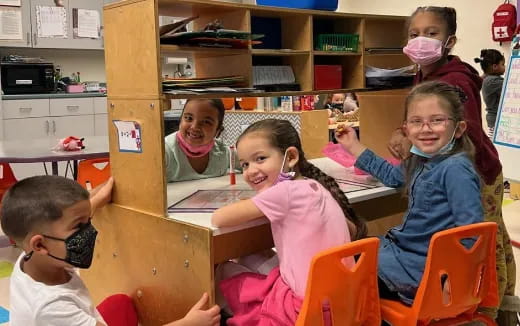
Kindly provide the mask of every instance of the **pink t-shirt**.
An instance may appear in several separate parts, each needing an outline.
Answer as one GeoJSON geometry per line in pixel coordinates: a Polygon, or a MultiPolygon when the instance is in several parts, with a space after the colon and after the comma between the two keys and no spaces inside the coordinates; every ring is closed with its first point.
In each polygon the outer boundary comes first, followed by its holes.
{"type": "Polygon", "coordinates": [[[279,258],[281,276],[298,297],[304,298],[310,264],[313,257],[320,251],[349,242],[350,238],[344,213],[329,191],[316,181],[312,179],[304,179],[281,182],[256,195],[252,200],[258,208],[271,222],[271,226],[274,242],[279,258]]]}

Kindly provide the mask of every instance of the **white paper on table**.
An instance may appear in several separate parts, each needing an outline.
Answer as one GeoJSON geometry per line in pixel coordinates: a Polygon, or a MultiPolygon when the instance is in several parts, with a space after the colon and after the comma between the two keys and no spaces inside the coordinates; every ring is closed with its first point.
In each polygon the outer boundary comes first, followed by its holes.
{"type": "Polygon", "coordinates": [[[92,10],[73,8],[73,24],[75,32],[74,33],[76,37],[89,38],[100,38],[100,31],[101,25],[99,12],[96,10],[92,10]]]}
{"type": "Polygon", "coordinates": [[[0,5],[3,6],[15,6],[20,7],[21,5],[21,0],[0,0],[0,5]]]}
{"type": "Polygon", "coordinates": [[[139,123],[135,121],[130,121],[112,120],[117,130],[118,134],[119,152],[135,152],[142,153],[142,147],[141,132],[139,123]]]}
{"type": "Polygon", "coordinates": [[[0,39],[5,40],[23,40],[22,25],[22,17],[21,8],[11,7],[0,7],[0,39]]]}
{"type": "Polygon", "coordinates": [[[42,38],[45,37],[52,37],[67,38],[67,19],[66,8],[62,7],[36,6],[36,14],[38,37],[42,38]]]}

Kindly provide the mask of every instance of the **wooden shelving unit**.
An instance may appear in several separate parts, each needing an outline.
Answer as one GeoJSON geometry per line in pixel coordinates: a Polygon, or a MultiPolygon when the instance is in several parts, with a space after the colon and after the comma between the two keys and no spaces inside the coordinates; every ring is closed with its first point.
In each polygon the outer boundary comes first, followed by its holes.
{"type": "MultiPolygon", "coordinates": [[[[137,308],[142,326],[161,325],[183,316],[202,292],[209,292],[212,303],[215,295],[214,284],[214,263],[272,246],[269,227],[265,225],[215,236],[212,229],[168,218],[164,155],[163,110],[168,109],[169,98],[193,98],[299,95],[343,92],[365,88],[364,68],[367,63],[377,63],[399,65],[402,56],[372,56],[365,53],[367,47],[398,47],[403,45],[405,18],[251,6],[210,0],[123,0],[104,7],[105,59],[108,90],[108,112],[111,170],[115,183],[113,202],[97,214],[94,223],[99,230],[93,266],[81,274],[96,302],[111,294],[121,292],[131,295],[137,308]],[[213,77],[235,75],[244,75],[246,80],[243,86],[252,86],[252,65],[262,62],[290,64],[303,91],[284,93],[218,93],[190,95],[174,95],[163,93],[161,85],[161,56],[188,52],[193,55],[197,77],[213,77]],[[250,32],[252,17],[264,17],[281,19],[281,49],[213,49],[166,45],[159,43],[159,19],[160,15],[177,17],[200,16],[194,23],[195,31],[218,18],[227,28],[250,32]],[[358,53],[325,53],[314,50],[315,35],[324,32],[359,34],[358,53]],[[113,120],[134,121],[141,126],[142,153],[120,152],[113,120]],[[343,84],[341,89],[314,91],[314,64],[340,64],[343,68],[343,84]]],[[[304,131],[309,137],[320,131],[322,119],[314,125],[315,115],[327,114],[323,111],[313,114],[300,114],[312,128],[304,131]]]]}

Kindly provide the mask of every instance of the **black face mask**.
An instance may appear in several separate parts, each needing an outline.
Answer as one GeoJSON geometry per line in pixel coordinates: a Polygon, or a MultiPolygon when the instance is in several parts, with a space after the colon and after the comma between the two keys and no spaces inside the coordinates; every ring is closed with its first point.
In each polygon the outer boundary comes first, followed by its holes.
{"type": "MultiPolygon", "coordinates": [[[[58,238],[46,235],[42,235],[45,237],[51,239],[65,242],[66,252],[66,258],[59,258],[48,253],[49,256],[58,260],[63,261],[73,266],[80,268],[89,268],[92,262],[96,238],[98,233],[89,220],[86,224],[82,225],[80,229],[65,239],[58,238]]],[[[29,260],[34,252],[31,252],[24,257],[25,261],[29,260]]]]}

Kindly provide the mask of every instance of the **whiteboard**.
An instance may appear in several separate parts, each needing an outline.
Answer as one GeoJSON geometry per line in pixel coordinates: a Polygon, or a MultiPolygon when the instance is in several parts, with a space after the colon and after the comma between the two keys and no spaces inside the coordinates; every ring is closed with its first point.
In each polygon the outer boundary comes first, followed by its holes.
{"type": "Polygon", "coordinates": [[[518,51],[513,50],[513,54],[510,58],[507,67],[507,72],[502,90],[500,104],[498,110],[493,141],[498,152],[503,169],[504,178],[515,181],[520,182],[520,56],[518,51]]]}

